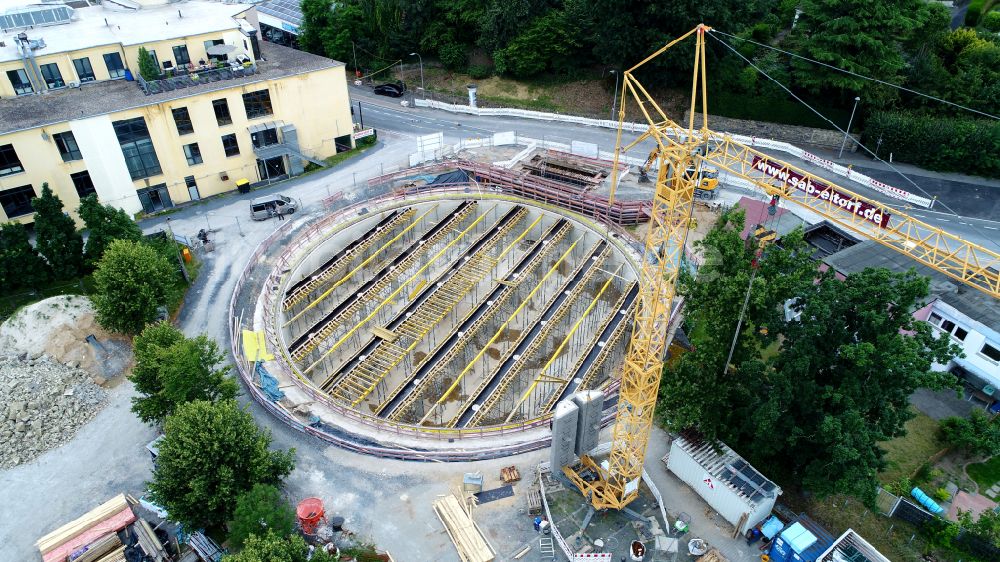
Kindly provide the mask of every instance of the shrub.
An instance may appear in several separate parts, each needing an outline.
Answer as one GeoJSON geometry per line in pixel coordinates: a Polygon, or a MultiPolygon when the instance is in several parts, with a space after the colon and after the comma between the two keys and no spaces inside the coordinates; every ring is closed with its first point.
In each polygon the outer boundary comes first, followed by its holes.
{"type": "Polygon", "coordinates": [[[991,32],[1000,33],[1000,11],[991,11],[982,17],[982,27],[991,32]]]}
{"type": "Polygon", "coordinates": [[[989,457],[1000,453],[1000,424],[994,423],[982,410],[974,410],[969,418],[951,417],[941,420],[939,427],[943,438],[946,442],[972,456],[978,456],[989,457]]]}
{"type": "Polygon", "coordinates": [[[493,75],[493,68],[487,65],[473,65],[469,67],[468,72],[471,78],[479,80],[483,79],[488,78],[493,75]]]}
{"type": "Polygon", "coordinates": [[[174,271],[169,262],[154,249],[142,243],[126,240],[114,240],[107,248],[94,273],[95,293],[92,297],[97,313],[97,321],[105,328],[115,332],[130,334],[137,334],[158,316],[160,307],[167,305],[170,292],[170,285],[174,277],[174,271]]]}
{"type": "Polygon", "coordinates": [[[441,45],[438,50],[438,56],[444,66],[451,70],[456,70],[465,66],[467,61],[467,55],[465,47],[455,42],[448,42],[441,45]]]}
{"type": "Polygon", "coordinates": [[[229,539],[230,545],[240,550],[251,535],[264,535],[270,530],[281,536],[291,535],[295,531],[296,518],[295,511],[285,500],[277,488],[267,484],[255,484],[253,488],[239,497],[236,504],[233,521],[229,525],[230,530],[229,539]]]}
{"type": "Polygon", "coordinates": [[[933,492],[933,496],[936,500],[941,501],[948,501],[951,497],[948,491],[944,488],[939,487],[933,492]]]}
{"type": "Polygon", "coordinates": [[[941,118],[904,112],[873,112],[866,121],[863,141],[873,147],[882,138],[879,155],[887,159],[889,153],[893,153],[894,160],[916,164],[924,168],[939,171],[954,171],[1000,178],[1000,122],[982,119],[962,118],[941,118]]]}

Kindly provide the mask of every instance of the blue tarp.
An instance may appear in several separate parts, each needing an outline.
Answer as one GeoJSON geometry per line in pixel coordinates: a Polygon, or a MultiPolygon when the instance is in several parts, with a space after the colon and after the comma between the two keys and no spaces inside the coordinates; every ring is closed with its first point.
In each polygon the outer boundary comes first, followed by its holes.
{"type": "Polygon", "coordinates": [[[266,371],[261,362],[257,362],[255,370],[259,378],[259,384],[264,393],[273,401],[278,401],[285,397],[284,392],[279,389],[277,379],[272,375],[266,371]]]}

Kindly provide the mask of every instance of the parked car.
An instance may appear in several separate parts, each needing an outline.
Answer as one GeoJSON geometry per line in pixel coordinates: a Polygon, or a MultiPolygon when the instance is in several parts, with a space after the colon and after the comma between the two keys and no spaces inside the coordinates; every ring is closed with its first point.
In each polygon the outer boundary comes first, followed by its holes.
{"type": "Polygon", "coordinates": [[[379,85],[374,88],[374,93],[377,95],[382,95],[392,97],[402,97],[407,89],[403,83],[387,83],[385,84],[379,85]]]}
{"type": "Polygon", "coordinates": [[[280,215],[293,214],[300,206],[299,201],[295,199],[279,194],[274,194],[254,199],[251,202],[251,215],[254,220],[265,220],[280,215]]]}

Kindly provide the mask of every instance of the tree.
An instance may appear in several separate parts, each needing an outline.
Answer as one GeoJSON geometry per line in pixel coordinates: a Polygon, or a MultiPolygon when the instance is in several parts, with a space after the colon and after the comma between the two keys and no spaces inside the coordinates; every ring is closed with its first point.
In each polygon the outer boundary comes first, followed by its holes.
{"type": "Polygon", "coordinates": [[[295,511],[282,496],[276,487],[266,484],[255,484],[251,490],[241,495],[238,500],[235,508],[233,520],[230,524],[229,542],[235,549],[241,549],[251,535],[259,535],[269,532],[273,532],[280,536],[289,536],[295,531],[296,517],[295,511]]]}
{"type": "Polygon", "coordinates": [[[197,400],[217,401],[233,399],[239,391],[235,381],[225,376],[228,368],[216,368],[225,362],[225,355],[219,351],[217,344],[203,335],[186,339],[181,332],[166,322],[160,322],[146,327],[134,340],[136,364],[130,377],[140,395],[132,399],[132,410],[145,423],[160,423],[181,404],[197,400]]]}
{"type": "Polygon", "coordinates": [[[174,276],[174,270],[168,261],[147,245],[129,240],[114,240],[107,248],[94,273],[95,291],[92,297],[97,313],[97,320],[105,328],[120,333],[137,334],[150,322],[156,319],[159,308],[167,304],[174,276]]]}
{"type": "Polygon", "coordinates": [[[125,211],[108,205],[101,205],[98,200],[96,194],[92,194],[82,199],[78,213],[89,231],[84,253],[85,264],[90,269],[95,268],[111,241],[119,239],[137,241],[142,240],[142,231],[139,227],[125,211]]]}
{"type": "Polygon", "coordinates": [[[745,220],[742,209],[724,212],[704,239],[695,246],[705,259],[695,278],[683,272],[678,287],[679,294],[685,298],[685,321],[694,351],[686,354],[668,369],[661,383],[660,415],[672,430],[680,430],[695,427],[708,439],[734,440],[745,421],[732,405],[752,401],[763,368],[762,353],[766,347],[773,345],[783,318],[783,304],[811,285],[817,274],[810,247],[804,242],[801,229],[785,235],[779,244],[769,246],[758,261],[756,276],[752,267],[758,247],[752,240],[748,243],[741,238],[745,220]],[[729,368],[726,364],[748,288],[751,294],[729,368]]]}
{"type": "Polygon", "coordinates": [[[0,285],[5,292],[17,290],[23,288],[36,288],[50,279],[51,271],[48,264],[38,253],[30,242],[27,230],[22,223],[7,222],[0,225],[0,285]]]}
{"type": "Polygon", "coordinates": [[[846,493],[872,500],[877,486],[876,474],[885,468],[884,452],[878,444],[905,434],[904,423],[913,416],[907,399],[919,387],[939,389],[955,386],[951,373],[931,371],[934,363],[945,363],[961,351],[945,336],[936,338],[928,324],[915,320],[912,315],[927,295],[928,280],[912,271],[900,275],[884,269],[867,269],[839,281],[827,275],[799,296],[794,308],[802,320],[792,320],[780,327],[783,340],[782,351],[770,360],[754,399],[740,408],[754,430],[743,435],[738,449],[758,465],[778,467],[803,487],[820,495],[846,493]]]}
{"type": "MultiPolygon", "coordinates": [[[[877,2],[862,0],[803,0],[800,4],[801,12],[787,46],[800,55],[861,75],[875,77],[891,83],[901,83],[906,64],[902,46],[912,40],[915,31],[929,16],[925,0],[884,0],[877,2]]],[[[897,90],[857,77],[832,70],[795,58],[792,63],[796,83],[815,94],[824,93],[840,97],[841,105],[850,105],[855,96],[860,96],[867,104],[882,107],[894,101],[898,96],[897,90]]]]}
{"type": "Polygon", "coordinates": [[[949,417],[941,420],[939,426],[943,438],[950,445],[964,451],[968,456],[989,457],[1000,454],[1000,426],[991,419],[981,410],[973,410],[969,418],[957,417],[949,417]]]}
{"type": "Polygon", "coordinates": [[[83,262],[83,242],[74,221],[62,211],[63,204],[59,197],[53,194],[47,183],[43,183],[41,196],[32,199],[32,205],[35,211],[35,230],[38,253],[46,259],[56,279],[71,279],[81,275],[83,262]]]}
{"type": "Polygon", "coordinates": [[[990,509],[982,511],[975,519],[970,511],[958,510],[959,518],[959,522],[962,528],[976,536],[988,541],[993,545],[1000,546],[1000,512],[990,509]]]}
{"type": "Polygon", "coordinates": [[[278,484],[293,468],[294,450],[270,451],[271,434],[256,425],[251,415],[231,399],[219,402],[195,401],[179,405],[174,413],[167,418],[150,489],[153,500],[167,510],[171,518],[191,528],[201,528],[222,524],[231,519],[239,497],[257,484],[278,484]]]}
{"type": "Polygon", "coordinates": [[[510,73],[518,77],[529,77],[547,70],[557,70],[568,71],[573,68],[575,61],[571,60],[571,55],[580,45],[571,24],[562,11],[553,10],[544,16],[537,18],[502,51],[501,55],[510,73]]]}
{"type": "Polygon", "coordinates": [[[311,558],[308,558],[308,546],[299,535],[285,536],[269,530],[266,534],[249,536],[241,552],[223,557],[223,562],[308,562],[334,562],[334,558],[321,549],[316,549],[311,558]]]}
{"type": "Polygon", "coordinates": [[[148,50],[144,47],[140,46],[138,50],[138,54],[139,74],[144,80],[149,81],[159,79],[161,74],[159,67],[148,50]]]}

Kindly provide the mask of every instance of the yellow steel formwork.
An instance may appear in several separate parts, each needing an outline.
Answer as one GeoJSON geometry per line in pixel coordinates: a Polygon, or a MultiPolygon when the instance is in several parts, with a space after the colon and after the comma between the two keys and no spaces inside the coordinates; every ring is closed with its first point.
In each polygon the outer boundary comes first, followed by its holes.
{"type": "Polygon", "coordinates": [[[490,234],[490,240],[462,265],[458,271],[438,287],[434,291],[413,314],[392,330],[401,340],[410,342],[407,347],[384,341],[362,362],[330,390],[330,394],[355,406],[369,395],[397,364],[401,362],[448,313],[465,298],[469,291],[493,270],[497,263],[508,252],[542,220],[541,215],[495,258],[488,255],[490,250],[527,215],[527,209],[519,207],[511,220],[490,234]]]}

